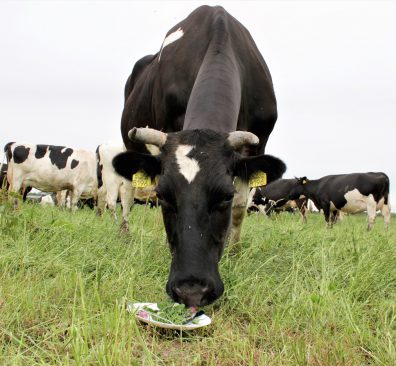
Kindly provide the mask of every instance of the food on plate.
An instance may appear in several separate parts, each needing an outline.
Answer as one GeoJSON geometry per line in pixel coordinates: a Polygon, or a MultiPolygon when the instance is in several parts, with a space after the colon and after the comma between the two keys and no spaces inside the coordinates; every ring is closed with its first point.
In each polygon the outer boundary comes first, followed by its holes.
{"type": "Polygon", "coordinates": [[[151,317],[152,320],[170,324],[184,324],[188,323],[197,324],[199,320],[193,319],[203,314],[202,310],[199,313],[195,307],[187,308],[184,304],[180,304],[171,302],[163,302],[157,304],[157,310],[151,306],[147,305],[142,307],[137,313],[138,316],[145,319],[149,319],[151,317]]]}

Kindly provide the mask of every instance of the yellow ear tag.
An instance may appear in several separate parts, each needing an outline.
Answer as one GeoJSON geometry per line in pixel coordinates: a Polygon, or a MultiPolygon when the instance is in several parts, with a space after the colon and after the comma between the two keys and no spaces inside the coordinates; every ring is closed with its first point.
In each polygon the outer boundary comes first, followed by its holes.
{"type": "Polygon", "coordinates": [[[261,171],[258,171],[256,172],[250,176],[249,183],[249,187],[252,188],[263,186],[267,185],[267,176],[265,172],[261,171]]]}
{"type": "Polygon", "coordinates": [[[142,188],[151,187],[153,184],[150,177],[144,172],[144,171],[140,170],[134,174],[132,178],[132,187],[137,188],[142,188]]]}
{"type": "Polygon", "coordinates": [[[307,183],[307,180],[304,179],[302,182],[303,185],[307,183]]]}

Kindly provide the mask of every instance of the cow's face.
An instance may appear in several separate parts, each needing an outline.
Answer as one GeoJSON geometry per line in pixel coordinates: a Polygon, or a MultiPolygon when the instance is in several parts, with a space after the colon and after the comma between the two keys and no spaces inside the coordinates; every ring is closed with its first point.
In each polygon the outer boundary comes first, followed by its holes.
{"type": "Polygon", "coordinates": [[[159,175],[157,195],[161,203],[163,218],[172,256],[170,272],[166,289],[168,294],[176,301],[191,306],[203,306],[211,303],[223,294],[224,287],[218,269],[218,264],[222,254],[230,225],[232,205],[235,190],[232,182],[236,176],[248,181],[250,175],[257,170],[265,170],[271,179],[278,178],[283,172],[286,166],[278,159],[266,155],[250,158],[244,158],[236,152],[228,138],[228,134],[222,134],[207,130],[189,130],[166,135],[166,139],[160,146],[161,154],[157,157],[128,151],[114,158],[113,165],[118,173],[129,179],[136,171],[141,169],[151,176],[159,175]]]}

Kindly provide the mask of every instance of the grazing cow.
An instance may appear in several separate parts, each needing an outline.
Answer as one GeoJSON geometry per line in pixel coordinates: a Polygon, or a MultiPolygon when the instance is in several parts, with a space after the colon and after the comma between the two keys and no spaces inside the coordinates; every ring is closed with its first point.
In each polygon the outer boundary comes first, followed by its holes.
{"type": "Polygon", "coordinates": [[[389,189],[389,179],[387,175],[381,172],[377,173],[369,172],[371,173],[359,173],[335,175],[326,176],[316,180],[309,180],[305,177],[299,178],[293,189],[291,190],[289,198],[294,199],[298,198],[302,195],[312,200],[317,208],[323,210],[328,227],[331,227],[336,221],[340,212],[349,213],[357,213],[367,211],[368,219],[368,230],[372,229],[375,219],[377,210],[381,210],[384,219],[385,227],[389,225],[390,220],[389,189]]]}
{"type": "Polygon", "coordinates": [[[191,306],[201,306],[214,302],[225,291],[218,269],[218,263],[221,258],[227,236],[233,242],[239,241],[241,225],[246,212],[249,178],[257,171],[266,171],[268,182],[277,179],[285,172],[286,166],[280,159],[267,155],[263,155],[267,141],[277,119],[277,106],[270,73],[263,58],[246,28],[221,7],[201,6],[170,30],[157,54],[144,57],[137,62],[125,86],[125,102],[121,124],[123,140],[128,150],[114,158],[113,165],[118,173],[128,179],[138,171],[143,171],[153,179],[158,176],[157,196],[161,205],[167,237],[172,255],[170,271],[166,291],[176,301],[191,306]],[[159,155],[152,156],[153,145],[159,149],[159,155]]]}
{"type": "Polygon", "coordinates": [[[71,207],[74,209],[80,197],[85,198],[96,197],[97,193],[96,164],[95,154],[86,150],[68,148],[63,146],[43,145],[35,145],[11,143],[6,145],[6,152],[8,160],[8,168],[7,179],[10,185],[10,191],[17,192],[24,187],[33,187],[45,192],[56,192],[62,190],[69,190],[71,193],[71,207]]]}
{"type": "Polygon", "coordinates": [[[254,204],[259,210],[261,212],[269,215],[273,211],[293,209],[297,208],[301,215],[302,220],[305,224],[307,220],[307,203],[308,199],[304,197],[293,200],[288,199],[291,190],[295,185],[298,179],[280,179],[270,183],[266,186],[253,188],[250,195],[252,204],[254,204]]]}

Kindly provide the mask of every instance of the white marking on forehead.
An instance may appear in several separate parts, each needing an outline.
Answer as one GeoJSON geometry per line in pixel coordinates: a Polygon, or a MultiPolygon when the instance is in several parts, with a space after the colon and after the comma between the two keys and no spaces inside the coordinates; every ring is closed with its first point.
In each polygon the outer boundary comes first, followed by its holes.
{"type": "Polygon", "coordinates": [[[193,181],[196,175],[200,170],[199,165],[197,160],[187,157],[188,153],[195,147],[191,145],[179,145],[175,152],[176,160],[179,166],[179,171],[186,179],[190,183],[193,181]]]}
{"type": "Polygon", "coordinates": [[[165,38],[161,47],[161,49],[158,61],[159,63],[161,56],[162,52],[165,47],[170,44],[181,38],[184,34],[184,32],[180,26],[178,29],[170,34],[165,38]]]}

